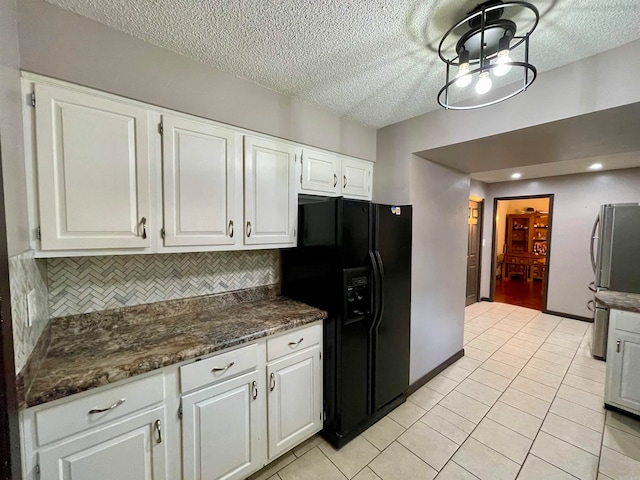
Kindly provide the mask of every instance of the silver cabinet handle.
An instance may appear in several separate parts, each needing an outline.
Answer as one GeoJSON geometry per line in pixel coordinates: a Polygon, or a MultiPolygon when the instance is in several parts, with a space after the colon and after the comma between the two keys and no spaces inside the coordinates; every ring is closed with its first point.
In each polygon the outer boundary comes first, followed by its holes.
{"type": "Polygon", "coordinates": [[[337,185],[337,180],[338,182],[337,176],[334,172],[334,182],[333,187],[335,188],[337,185]]]}
{"type": "Polygon", "coordinates": [[[252,397],[255,401],[257,399],[258,393],[257,383],[258,382],[254,381],[252,383],[252,397]]]}
{"type": "Polygon", "coordinates": [[[230,220],[229,223],[229,234],[230,238],[233,238],[234,234],[234,224],[233,220],[230,220]]]}
{"type": "Polygon", "coordinates": [[[156,443],[158,444],[162,443],[161,421],[161,419],[160,421],[159,419],[154,422],[154,425],[157,435],[156,443]]]}
{"type": "Polygon", "coordinates": [[[343,175],[343,188],[346,188],[347,186],[347,179],[346,175],[343,175]]]}
{"type": "Polygon", "coordinates": [[[231,362],[226,365],[227,366],[221,367],[214,367],[212,370],[212,372],[223,372],[234,366],[235,362],[231,362]]]}
{"type": "Polygon", "coordinates": [[[251,226],[251,222],[249,221],[247,221],[247,237],[250,237],[251,235],[251,230],[252,232],[251,226]]]}
{"type": "Polygon", "coordinates": [[[91,410],[87,413],[91,415],[94,414],[103,413],[114,409],[120,406],[125,403],[126,399],[122,398],[108,407],[107,408],[99,409],[95,408],[91,410]]]}
{"type": "Polygon", "coordinates": [[[620,339],[617,339],[616,344],[616,349],[617,353],[620,353],[620,349],[621,341],[620,339]]]}
{"type": "Polygon", "coordinates": [[[270,375],[270,391],[273,391],[276,385],[275,376],[274,372],[273,374],[272,372],[270,375]]]}
{"type": "Polygon", "coordinates": [[[297,347],[304,339],[305,338],[300,338],[300,340],[296,342],[290,342],[287,344],[291,347],[297,347]]]}
{"type": "Polygon", "coordinates": [[[147,220],[146,217],[142,217],[140,221],[140,224],[142,228],[142,239],[146,239],[147,237],[146,228],[146,224],[147,220]]]}

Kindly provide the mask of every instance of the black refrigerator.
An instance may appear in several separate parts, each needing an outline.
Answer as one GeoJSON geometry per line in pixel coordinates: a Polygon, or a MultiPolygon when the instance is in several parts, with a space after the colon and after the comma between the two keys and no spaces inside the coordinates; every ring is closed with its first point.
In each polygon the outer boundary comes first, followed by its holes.
{"type": "Polygon", "coordinates": [[[405,400],[409,382],[412,214],[412,206],[393,206],[340,198],[300,196],[298,248],[282,251],[282,294],[328,311],[329,316],[324,325],[324,437],[338,449],[405,400]]]}

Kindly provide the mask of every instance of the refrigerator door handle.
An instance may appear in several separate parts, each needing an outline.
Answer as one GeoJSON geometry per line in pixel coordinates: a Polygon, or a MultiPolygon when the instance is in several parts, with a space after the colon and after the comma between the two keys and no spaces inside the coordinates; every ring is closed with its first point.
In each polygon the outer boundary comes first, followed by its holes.
{"type": "Polygon", "coordinates": [[[373,321],[372,326],[376,324],[380,308],[380,296],[378,291],[380,286],[380,276],[378,267],[375,256],[373,251],[369,250],[369,255],[371,262],[372,266],[373,278],[372,295],[373,301],[373,321]]]}
{"type": "Polygon", "coordinates": [[[379,312],[378,319],[376,323],[376,328],[380,324],[384,311],[384,306],[385,302],[384,295],[384,283],[385,279],[384,270],[384,265],[382,259],[378,250],[375,250],[375,258],[376,256],[379,271],[380,285],[379,292],[380,290],[379,299],[379,312]]]}
{"type": "Polygon", "coordinates": [[[597,288],[595,286],[595,281],[591,281],[593,282],[590,282],[588,287],[591,292],[597,293],[597,288]]]}
{"type": "Polygon", "coordinates": [[[600,216],[599,214],[594,223],[591,235],[590,252],[592,268],[594,273],[596,273],[596,263],[595,246],[595,242],[598,238],[596,234],[600,220],[600,216]]]}

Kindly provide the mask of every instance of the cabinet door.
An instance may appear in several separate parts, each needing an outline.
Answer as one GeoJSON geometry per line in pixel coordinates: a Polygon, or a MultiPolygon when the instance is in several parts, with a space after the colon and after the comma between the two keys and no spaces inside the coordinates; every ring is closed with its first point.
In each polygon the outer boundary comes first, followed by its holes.
{"type": "Polygon", "coordinates": [[[206,123],[163,115],[163,161],[165,246],[218,245],[229,245],[234,243],[234,227],[237,222],[235,207],[236,162],[235,153],[235,132],[206,123]]]}
{"type": "Polygon", "coordinates": [[[317,345],[306,350],[286,357],[268,365],[267,370],[269,384],[268,411],[269,458],[273,458],[286,451],[307,437],[319,431],[322,427],[322,403],[320,357],[320,347],[317,345]]]}
{"type": "Polygon", "coordinates": [[[183,415],[183,468],[184,480],[195,480],[242,479],[262,464],[261,459],[260,446],[263,441],[259,404],[258,373],[254,371],[223,383],[184,396],[182,401],[183,415]]]}
{"type": "Polygon", "coordinates": [[[143,414],[95,431],[48,449],[39,452],[40,478],[50,480],[111,480],[116,479],[139,480],[166,480],[166,444],[162,429],[165,422],[164,408],[160,407],[143,414]]]}
{"type": "Polygon", "coordinates": [[[344,196],[360,198],[371,199],[371,178],[373,166],[371,162],[361,160],[346,158],[342,158],[341,164],[342,174],[342,185],[341,191],[344,196]]]}
{"type": "Polygon", "coordinates": [[[245,177],[245,214],[244,237],[245,244],[280,244],[294,246],[297,220],[297,194],[295,184],[295,171],[296,149],[286,144],[254,137],[246,136],[244,157],[245,177]]]}
{"type": "Polygon", "coordinates": [[[149,236],[150,176],[148,121],[146,110],[110,99],[77,92],[68,89],[38,84],[36,88],[36,131],[39,210],[41,226],[41,250],[120,248],[144,248],[150,246],[149,236]]]}
{"type": "Polygon", "coordinates": [[[340,190],[339,180],[340,166],[340,159],[338,156],[311,150],[303,150],[302,155],[302,174],[301,189],[310,193],[339,194],[340,190]]]}
{"type": "Polygon", "coordinates": [[[627,331],[616,328],[610,333],[607,358],[606,402],[640,415],[640,314],[638,317],[636,331],[627,331]]]}

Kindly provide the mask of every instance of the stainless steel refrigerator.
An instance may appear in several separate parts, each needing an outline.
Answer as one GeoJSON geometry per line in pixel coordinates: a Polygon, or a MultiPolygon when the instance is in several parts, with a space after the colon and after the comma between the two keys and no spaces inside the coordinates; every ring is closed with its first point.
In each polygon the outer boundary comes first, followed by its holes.
{"type": "MultiPolygon", "coordinates": [[[[598,216],[593,227],[591,243],[591,260],[595,279],[589,286],[590,290],[594,292],[605,290],[636,293],[640,293],[640,204],[635,203],[627,204],[610,204],[602,205],[598,216]]],[[[592,345],[592,355],[597,358],[606,359],[609,316],[609,310],[595,299],[589,302],[589,307],[594,313],[594,323],[592,345]]]]}
{"type": "Polygon", "coordinates": [[[411,277],[412,207],[383,205],[363,201],[335,198],[300,196],[298,248],[282,251],[282,294],[329,311],[329,316],[324,323],[324,437],[337,448],[344,445],[405,400],[409,382],[411,277]]]}

